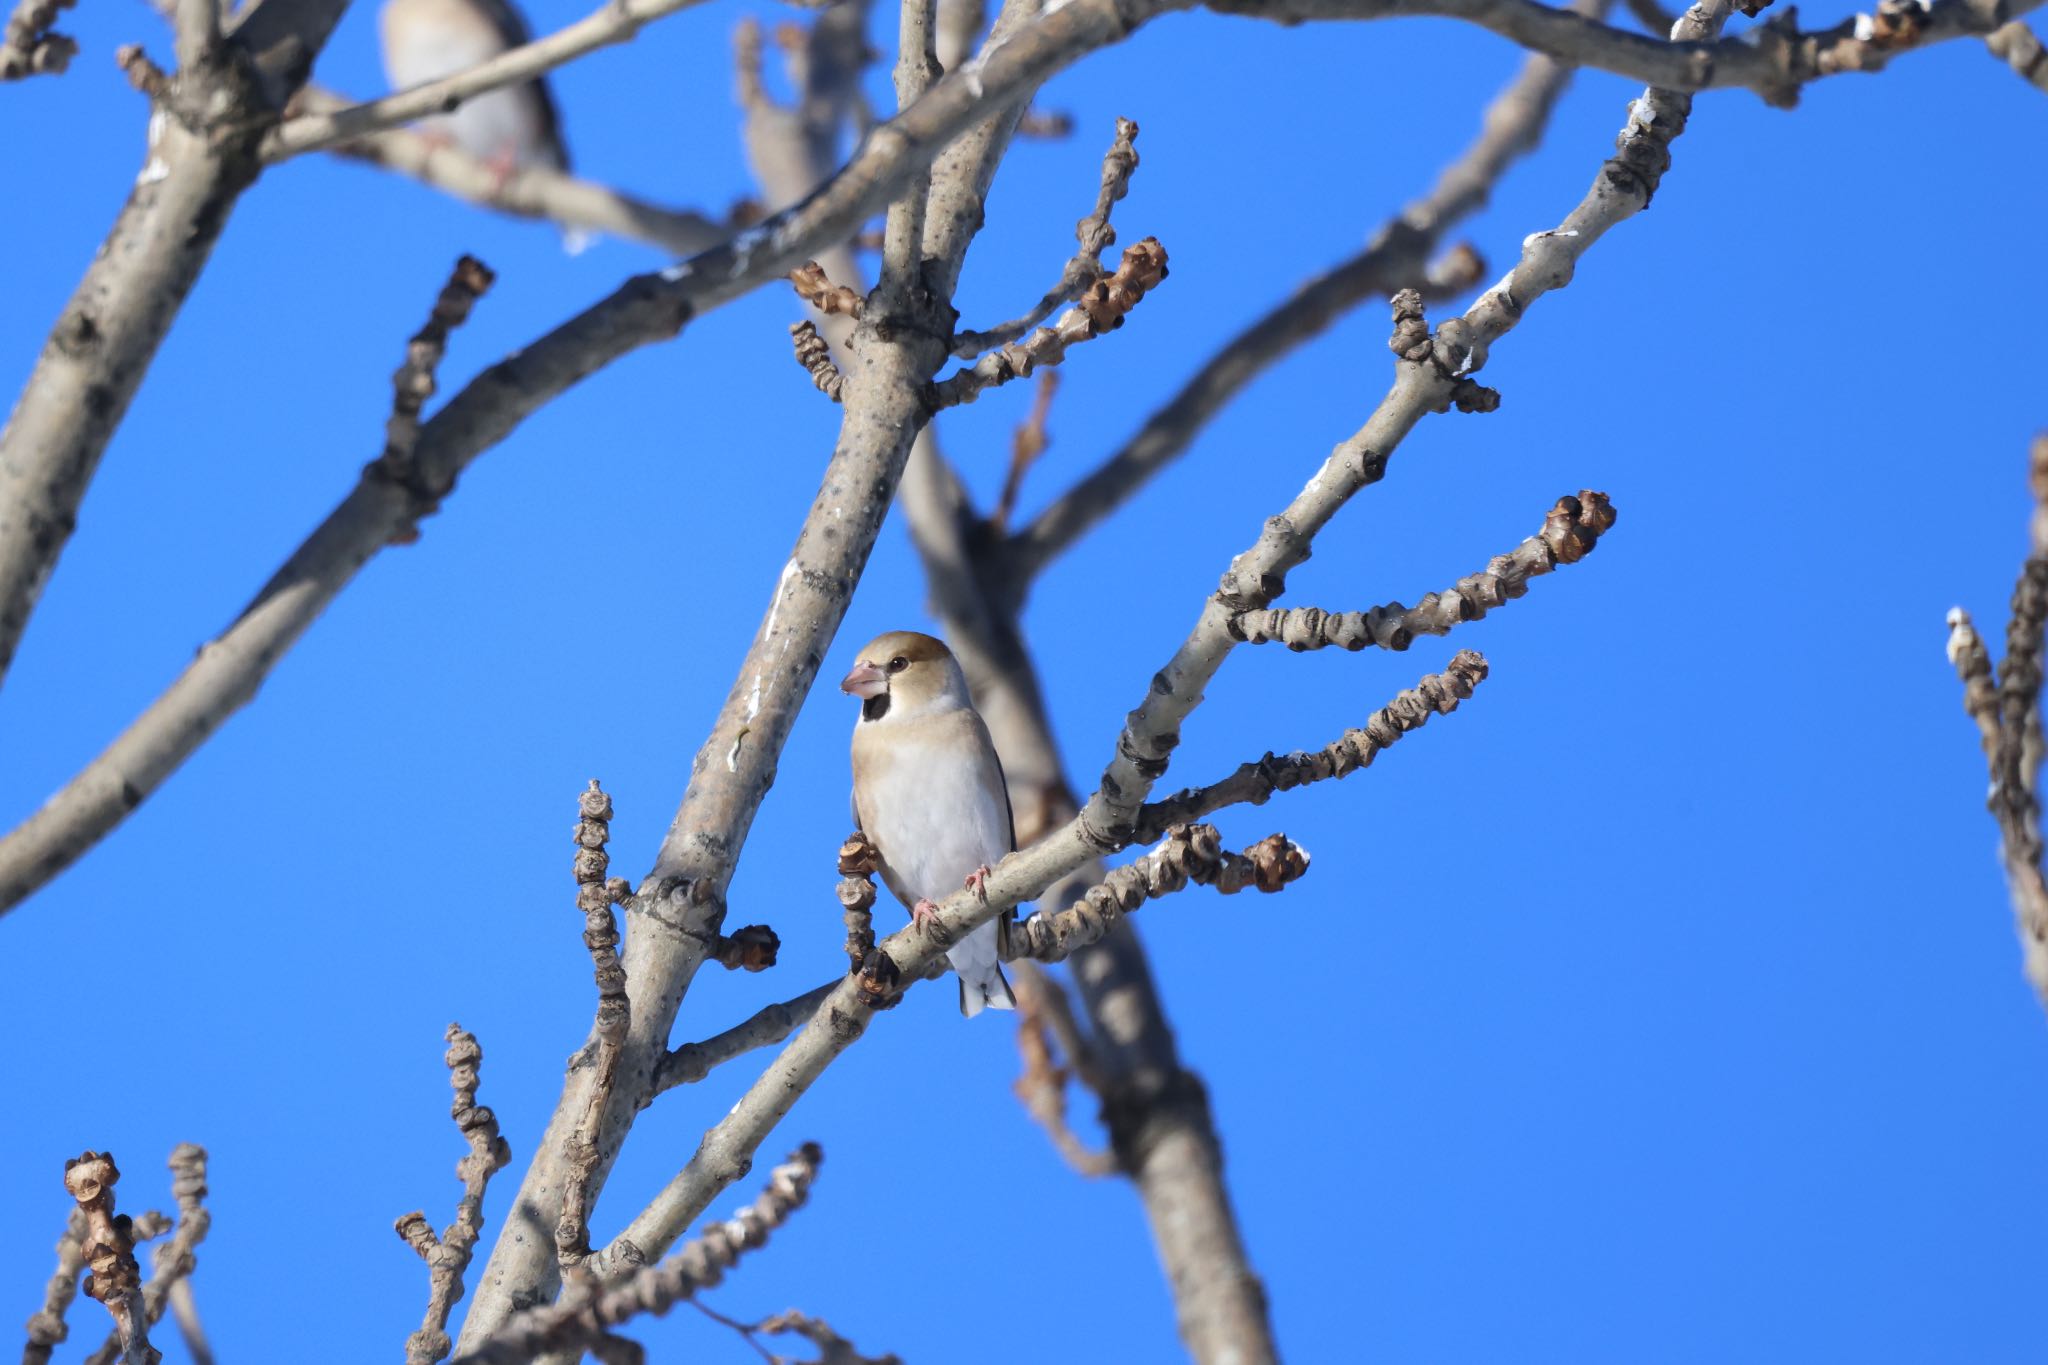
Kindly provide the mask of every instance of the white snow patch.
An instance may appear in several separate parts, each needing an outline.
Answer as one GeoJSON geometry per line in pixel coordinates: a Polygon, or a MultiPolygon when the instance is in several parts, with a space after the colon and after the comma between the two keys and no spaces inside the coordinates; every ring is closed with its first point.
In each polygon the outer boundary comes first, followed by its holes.
{"type": "Polygon", "coordinates": [[[136,181],[138,185],[156,184],[169,176],[169,164],[156,150],[165,129],[165,113],[160,109],[152,112],[147,127],[146,140],[150,154],[136,181]]]}
{"type": "Polygon", "coordinates": [[[734,278],[746,274],[751,264],[751,258],[762,245],[769,242],[774,233],[766,223],[747,229],[734,238],[731,245],[735,258],[731,273],[734,278]]]}
{"type": "Polygon", "coordinates": [[[1868,41],[1873,37],[1875,30],[1873,17],[1863,13],[1859,13],[1854,16],[1853,36],[1858,41],[1868,41]]]}

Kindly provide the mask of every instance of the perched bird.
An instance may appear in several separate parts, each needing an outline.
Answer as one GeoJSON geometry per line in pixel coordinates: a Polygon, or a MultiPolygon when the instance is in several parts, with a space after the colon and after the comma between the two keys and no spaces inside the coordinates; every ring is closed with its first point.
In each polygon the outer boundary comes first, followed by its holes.
{"type": "MultiPolygon", "coordinates": [[[[1014,831],[1004,775],[988,729],[974,707],[960,666],[940,639],[914,632],[889,632],[866,645],[840,687],[862,701],[852,741],[853,817],[876,851],[884,882],[920,925],[934,917],[936,900],[963,886],[981,893],[992,863],[1014,848],[1014,831]]],[[[999,965],[999,924],[992,919],[949,948],[948,961],[960,978],[960,1011],[970,1018],[986,1007],[1015,1009],[1015,999],[999,965]]]]}
{"type": "MultiPolygon", "coordinates": [[[[507,0],[387,0],[380,13],[381,48],[388,81],[394,90],[403,90],[452,75],[531,40],[527,24],[507,0]]],[[[536,79],[472,96],[447,113],[436,113],[420,120],[418,130],[430,140],[454,145],[489,164],[501,188],[516,169],[535,166],[566,173],[570,167],[556,109],[544,80],[536,79]]],[[[573,229],[564,231],[564,241],[572,252],[588,242],[588,234],[573,229]]]]}

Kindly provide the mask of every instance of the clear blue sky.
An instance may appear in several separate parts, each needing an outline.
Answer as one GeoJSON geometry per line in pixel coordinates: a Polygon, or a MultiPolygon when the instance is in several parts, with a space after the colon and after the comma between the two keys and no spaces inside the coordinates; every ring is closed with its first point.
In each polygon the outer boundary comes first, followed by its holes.
{"type": "MultiPolygon", "coordinates": [[[[1309,879],[1275,899],[1184,893],[1141,915],[1188,1058],[1209,1080],[1245,1232],[1293,1361],[2038,1361],[2048,1026],[2020,975],[1976,743],[1942,652],[1944,610],[1964,601],[1995,639],[2024,543],[2026,441],[2048,418],[2033,299],[2046,266],[2048,101],[1968,43],[1816,86],[1792,115],[1738,92],[1704,96],[1654,208],[1607,237],[1493,354],[1498,413],[1430,418],[1320,542],[1289,600],[1347,609],[1442,588],[1532,532],[1558,493],[1604,488],[1621,519],[1597,553],[1487,620],[1398,656],[1240,651],[1187,731],[1168,785],[1209,778],[1264,750],[1319,745],[1467,645],[1495,669],[1478,697],[1354,778],[1220,819],[1238,844],[1284,828],[1316,852],[1309,879]]],[[[591,1012],[568,865],[575,793],[593,775],[616,794],[615,870],[644,872],[814,488],[838,419],[788,358],[789,293],[768,289],[597,375],[480,460],[417,545],[382,554],[227,728],[106,844],[0,925],[0,1322],[32,1312],[64,1214],[61,1161],[88,1145],[117,1152],[125,1209],[169,1202],[162,1158],[181,1139],[212,1151],[214,1225],[194,1283],[223,1361],[393,1359],[424,1304],[425,1272],[389,1224],[414,1207],[445,1223],[457,1193],[440,1030],[457,1018],[485,1044],[484,1090],[523,1165],[591,1012]]],[[[17,820],[101,747],[237,609],[379,450],[390,373],[457,252],[482,255],[501,281],[453,345],[443,392],[658,258],[617,241],[568,260],[547,227],[491,218],[365,167],[308,157],[269,174],[243,205],[115,442],[0,701],[0,816],[17,820]]],[[[962,287],[968,323],[1010,315],[1055,278],[1117,114],[1140,121],[1143,165],[1117,222],[1169,245],[1173,277],[1115,337],[1073,353],[1027,511],[1094,465],[1227,336],[1422,190],[1519,58],[1505,43],[1442,21],[1281,29],[1209,16],[1165,20],[1050,87],[1080,131],[1011,154],[962,287]]],[[[1071,1177],[1010,1095],[1016,1052],[1000,1021],[961,1022],[949,990],[917,991],[810,1094],[762,1156],[817,1138],[828,1156],[812,1205],[708,1301],[742,1317],[798,1305],[909,1361],[1175,1360],[1172,1312],[1132,1190],[1071,1177]],[[874,1199],[923,1184],[877,1241],[874,1199]]],[[[1378,305],[1256,385],[1139,504],[1046,576],[1027,619],[1070,766],[1086,780],[1226,562],[1378,400],[1391,372],[1378,305]]],[[[95,0],[65,18],[86,47],[71,74],[0,90],[20,208],[1,217],[0,374],[22,376],[138,169],[146,109],[112,67],[118,42],[170,43],[143,4],[95,0]]],[[[718,208],[750,189],[731,110],[727,33],[747,8],[720,0],[561,73],[557,87],[580,166],[651,197],[718,208]]],[[[771,974],[700,977],[677,1037],[704,1036],[839,969],[831,855],[845,830],[847,703],[822,689],[794,733],[732,890],[734,922],[769,921],[785,944],[771,974]]],[[[1637,90],[1597,74],[1574,86],[1541,153],[1514,171],[1470,234],[1498,266],[1585,190],[1637,90]]],[[[606,1235],[676,1168],[753,1072],[736,1065],[644,1114],[594,1223],[606,1235]]],[[[892,521],[827,666],[881,628],[924,624],[918,566],[892,521]]],[[[999,480],[1025,385],[944,418],[942,441],[985,497],[999,480]]],[[[750,1360],[740,1343],[685,1309],[640,1331],[657,1359],[750,1360]]],[[[319,71],[335,87],[376,91],[372,5],[351,12],[319,71]]],[[[81,1301],[73,1335],[98,1340],[104,1313],[81,1301]]]]}

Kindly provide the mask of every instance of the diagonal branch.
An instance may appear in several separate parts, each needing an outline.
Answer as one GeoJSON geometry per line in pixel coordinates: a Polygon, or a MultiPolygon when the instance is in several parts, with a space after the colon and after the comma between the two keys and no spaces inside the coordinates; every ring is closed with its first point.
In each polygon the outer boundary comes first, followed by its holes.
{"type": "MultiPolygon", "coordinates": [[[[750,648],[693,767],[691,780],[652,869],[627,913],[626,963],[635,1009],[619,1086],[600,1137],[600,1180],[651,1089],[679,1008],[725,917],[724,893],[755,813],[774,778],[781,749],[840,622],[892,500],[913,442],[929,417],[923,395],[942,362],[952,322],[949,301],[1016,109],[1036,86],[1026,83],[994,107],[1007,110],[946,145],[921,252],[913,263],[899,246],[895,256],[910,272],[886,271],[848,342],[862,361],[846,388],[839,440],[750,648]]],[[[514,1239],[500,1237],[463,1330],[462,1349],[473,1349],[496,1334],[516,1308],[552,1293],[554,1266],[514,1239]]],[[[980,80],[1022,79],[1055,49],[1034,47],[1047,33],[1092,33],[1102,14],[1087,17],[1096,0],[1075,0],[1046,19],[1032,20],[1025,0],[1011,0],[983,49],[980,80]]],[[[591,1082],[587,1067],[571,1071],[542,1147],[522,1182],[520,1200],[550,1217],[560,1196],[560,1167],[546,1155],[591,1082]]],[[[817,254],[808,248],[791,260],[770,226],[747,252],[753,270],[770,261],[781,274],[817,254]]],[[[594,1258],[597,1274],[608,1279],[650,1258],[615,1241],[594,1258]]],[[[966,84],[949,76],[936,83],[897,124],[966,84]]],[[[799,219],[831,201],[847,170],[792,211],[799,219]]],[[[675,288],[726,289],[714,273],[705,285],[692,267],[674,273],[675,288]]],[[[872,132],[851,164],[896,144],[880,127],[872,132]]],[[[919,157],[940,149],[919,143],[919,157]]]]}
{"type": "MultiPolygon", "coordinates": [[[[1365,299],[1419,283],[1426,262],[1454,225],[1483,207],[1506,169],[1537,146],[1572,69],[1540,54],[1531,58],[1483,112],[1480,135],[1438,178],[1431,190],[1382,226],[1363,250],[1312,279],[1223,346],[1122,448],[1015,534],[1009,543],[1017,601],[1043,567],[1140,491],[1159,472],[1182,455],[1210,420],[1273,364],[1323,333],[1365,299]]],[[[1588,13],[1604,12],[1606,0],[1592,0],[1588,13]]]]}
{"type": "Polygon", "coordinates": [[[983,391],[1032,374],[1039,367],[1060,364],[1069,348],[1121,327],[1130,311],[1167,276],[1167,253],[1156,239],[1148,237],[1126,250],[1115,274],[1097,278],[1082,291],[1077,305],[1064,314],[1055,327],[1040,327],[1022,340],[1004,344],[934,385],[933,408],[940,409],[974,401],[983,391]]]}
{"type": "MultiPolygon", "coordinates": [[[[334,155],[358,160],[402,174],[475,205],[511,215],[551,222],[560,226],[639,241],[683,257],[725,241],[730,227],[694,211],[674,209],[642,200],[618,190],[539,165],[519,166],[508,176],[454,144],[434,141],[407,129],[394,129],[343,142],[330,149],[334,155]]],[[[345,97],[324,89],[308,86],[293,103],[294,111],[329,112],[353,106],[345,97]]]]}
{"type": "Polygon", "coordinates": [[[394,405],[384,453],[365,468],[355,490],[300,547],[227,630],[203,646],[175,681],[104,751],[0,842],[0,915],[16,906],[110,831],[163,783],[230,715],[252,699],[269,670],[378,547],[415,538],[417,521],[431,512],[449,485],[432,459],[438,417],[421,427],[415,421],[449,328],[459,323],[491,278],[488,269],[464,256],[439,296],[427,326],[409,343],[406,363],[394,376],[394,405]]]}
{"type": "MultiPolygon", "coordinates": [[[[934,933],[899,931],[877,949],[897,965],[903,979],[914,980],[936,962],[940,942],[949,942],[1044,891],[1101,852],[1126,845],[1136,832],[1147,793],[1164,770],[1179,729],[1234,642],[1225,625],[1235,613],[1263,606],[1282,590],[1285,572],[1305,558],[1314,536],[1355,492],[1383,475],[1390,451],[1425,412],[1445,409],[1463,377],[1484,363],[1486,348],[1514,326],[1533,299],[1570,281],[1570,266],[1592,241],[1646,204],[1668,162],[1668,144],[1683,128],[1690,100],[1682,94],[1652,89],[1631,106],[1631,119],[1595,184],[1560,232],[1531,235],[1516,269],[1462,317],[1439,327],[1429,359],[1400,362],[1394,388],[1365,427],[1326,461],[1285,514],[1271,519],[1255,545],[1235,559],[1189,637],[1128,719],[1100,786],[1079,816],[995,866],[977,893],[955,892],[936,912],[934,933]]],[[[745,1170],[756,1147],[832,1062],[862,1035],[874,1013],[852,980],[843,980],[728,1114],[708,1131],[688,1163],[602,1254],[611,1265],[631,1264],[672,1245],[680,1230],[745,1170]]],[[[1680,36],[1712,38],[1727,10],[1702,4],[1690,13],[1680,36]]]]}
{"type": "Polygon", "coordinates": [[[1427,722],[1431,714],[1448,715],[1488,677],[1487,661],[1475,651],[1461,650],[1443,672],[1424,677],[1414,687],[1399,693],[1361,727],[1350,729],[1324,748],[1311,753],[1295,752],[1280,758],[1271,753],[1244,764],[1228,777],[1203,787],[1186,789],[1141,808],[1136,837],[1147,839],[1224,808],[1240,804],[1263,805],[1272,793],[1348,774],[1369,767],[1378,754],[1427,722]]]}
{"type": "Polygon", "coordinates": [[[759,1250],[794,1211],[805,1205],[823,1155],[816,1143],[807,1143],[773,1171],[761,1197],[730,1221],[713,1225],[659,1265],[642,1268],[616,1287],[600,1291],[592,1281],[573,1286],[560,1302],[519,1313],[488,1341],[458,1357],[454,1365],[517,1365],[545,1353],[578,1351],[590,1346],[611,1329],[644,1314],[659,1314],[705,1288],[716,1287],[747,1251],[759,1250]]]}
{"type": "Polygon", "coordinates": [[[85,491],[174,318],[195,284],[238,199],[259,173],[254,148],[328,36],[345,0],[259,0],[236,29],[237,60],[181,74],[176,109],[160,105],[151,121],[145,163],[112,228],[53,327],[0,437],[0,679],[4,679],[34,608],[73,530],[85,491]],[[289,48],[292,61],[271,80],[269,66],[279,48],[289,48]]]}
{"type": "MultiPolygon", "coordinates": [[[[1609,229],[1647,207],[1670,160],[1668,146],[1683,130],[1692,105],[1690,95],[1652,88],[1631,104],[1629,121],[1592,187],[1559,228],[1526,237],[1517,266],[1465,312],[1439,326],[1425,358],[1399,361],[1394,386],[1365,425],[1335,450],[1285,511],[1269,520],[1256,543],[1233,561],[1193,629],[1127,720],[1100,784],[1078,819],[1085,839],[1102,847],[1126,837],[1152,784],[1163,773],[1181,727],[1236,642],[1229,625],[1242,612],[1262,609],[1284,590],[1286,574],[1306,559],[1312,539],[1357,492],[1383,478],[1393,451],[1426,413],[1444,411],[1485,364],[1489,346],[1514,328],[1541,296],[1570,282],[1578,258],[1609,229]]],[[[1680,24],[1677,37],[1712,38],[1726,19],[1726,0],[1701,0],[1680,24]]],[[[1395,299],[1396,327],[1404,329],[1419,310],[1419,298],[1406,291],[1395,299]]]]}

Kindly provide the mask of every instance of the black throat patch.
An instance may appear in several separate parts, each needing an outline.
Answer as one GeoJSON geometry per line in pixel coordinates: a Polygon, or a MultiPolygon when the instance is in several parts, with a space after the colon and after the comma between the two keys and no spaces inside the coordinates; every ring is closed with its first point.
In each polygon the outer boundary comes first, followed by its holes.
{"type": "Polygon", "coordinates": [[[862,720],[868,722],[877,721],[885,716],[890,707],[890,697],[887,691],[862,700],[862,720]]]}

